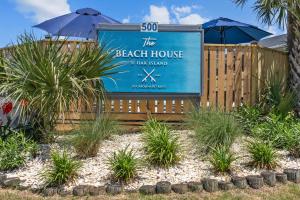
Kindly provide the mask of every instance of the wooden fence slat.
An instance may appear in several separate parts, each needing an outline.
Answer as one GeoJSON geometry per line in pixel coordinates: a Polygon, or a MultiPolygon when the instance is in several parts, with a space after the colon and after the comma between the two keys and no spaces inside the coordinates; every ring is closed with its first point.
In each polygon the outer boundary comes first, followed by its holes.
{"type": "Polygon", "coordinates": [[[149,101],[148,99],[148,109],[151,113],[155,113],[155,100],[154,99],[150,99],[149,101]]]}
{"type": "Polygon", "coordinates": [[[136,113],[137,111],[137,100],[133,99],[135,100],[131,100],[131,111],[132,113],[136,113]]]}
{"type": "Polygon", "coordinates": [[[216,48],[212,47],[211,47],[209,51],[210,51],[210,56],[209,63],[210,61],[209,68],[210,75],[209,78],[209,103],[211,107],[213,107],[215,106],[216,98],[216,64],[216,48]]]}
{"type": "Polygon", "coordinates": [[[244,99],[244,103],[248,105],[250,104],[250,100],[251,98],[250,94],[251,74],[251,48],[247,46],[246,48],[245,46],[244,63],[245,63],[244,70],[244,77],[243,75],[244,81],[244,85],[243,83],[244,88],[243,92],[245,93],[243,95],[244,99]]]}
{"type": "Polygon", "coordinates": [[[242,64],[243,50],[239,45],[236,49],[236,62],[235,79],[235,84],[234,82],[235,88],[235,105],[236,107],[240,106],[242,94],[242,64]]]}
{"type": "Polygon", "coordinates": [[[254,46],[255,45],[251,46],[251,68],[250,72],[251,76],[250,81],[251,79],[250,86],[250,92],[251,90],[250,99],[250,105],[257,103],[258,97],[258,53],[256,44],[255,46],[254,46]]]}
{"type": "Polygon", "coordinates": [[[182,108],[181,103],[182,100],[179,98],[175,100],[175,113],[182,113],[181,108],[182,108]]]}
{"type": "Polygon", "coordinates": [[[120,99],[116,98],[115,100],[114,98],[114,112],[120,112],[121,111],[120,106],[120,99]]]}
{"type": "Polygon", "coordinates": [[[122,112],[126,113],[129,112],[129,104],[128,99],[123,99],[122,102],[122,112]]]}
{"type": "Polygon", "coordinates": [[[160,99],[157,100],[157,113],[164,113],[164,100],[160,98],[160,99]]]}
{"type": "Polygon", "coordinates": [[[233,48],[228,48],[227,51],[227,80],[226,97],[226,110],[231,110],[234,101],[233,96],[234,72],[233,68],[234,62],[234,55],[233,48]]]}
{"type": "Polygon", "coordinates": [[[143,113],[147,113],[147,100],[141,100],[139,101],[140,107],[140,112],[143,113]]]}
{"type": "Polygon", "coordinates": [[[166,104],[166,113],[172,113],[172,99],[168,98],[167,97],[166,104]]]}
{"type": "Polygon", "coordinates": [[[224,93],[226,84],[225,79],[225,51],[224,47],[221,46],[219,49],[218,58],[219,56],[218,63],[218,105],[216,106],[222,110],[224,110],[224,93]]]}
{"type": "Polygon", "coordinates": [[[202,76],[203,80],[201,80],[203,84],[202,87],[203,91],[202,92],[201,99],[201,103],[200,101],[202,107],[206,107],[207,106],[208,98],[208,86],[209,88],[208,81],[209,81],[208,78],[209,77],[208,70],[208,47],[205,46],[204,49],[204,64],[203,68],[204,67],[202,72],[202,76]]]}

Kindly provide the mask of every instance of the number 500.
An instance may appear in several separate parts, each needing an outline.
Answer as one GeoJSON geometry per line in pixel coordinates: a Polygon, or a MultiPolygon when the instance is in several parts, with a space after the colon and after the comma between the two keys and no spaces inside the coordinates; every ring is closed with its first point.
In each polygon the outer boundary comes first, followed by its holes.
{"type": "Polygon", "coordinates": [[[158,23],[156,22],[145,22],[147,23],[142,23],[141,28],[141,32],[158,32],[158,23]]]}

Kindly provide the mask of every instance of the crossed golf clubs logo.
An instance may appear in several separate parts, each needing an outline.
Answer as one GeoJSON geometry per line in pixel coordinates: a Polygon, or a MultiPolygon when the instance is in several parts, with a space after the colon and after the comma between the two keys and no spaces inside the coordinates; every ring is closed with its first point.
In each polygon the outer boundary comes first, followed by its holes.
{"type": "Polygon", "coordinates": [[[155,69],[153,69],[149,74],[144,68],[143,71],[144,71],[146,75],[144,79],[143,78],[142,82],[147,82],[148,78],[150,78],[151,82],[156,82],[156,79],[151,75],[154,73],[155,69]]]}

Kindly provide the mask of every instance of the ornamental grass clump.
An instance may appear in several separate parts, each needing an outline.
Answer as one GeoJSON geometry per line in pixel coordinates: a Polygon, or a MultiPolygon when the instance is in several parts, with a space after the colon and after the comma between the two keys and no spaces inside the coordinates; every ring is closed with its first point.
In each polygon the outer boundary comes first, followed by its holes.
{"type": "Polygon", "coordinates": [[[161,167],[167,168],[176,164],[180,159],[180,153],[181,147],[178,141],[178,137],[172,134],[170,130],[167,125],[159,122],[155,119],[151,119],[146,122],[143,128],[143,137],[144,147],[146,155],[146,159],[150,164],[155,165],[161,167]]]}
{"type": "Polygon", "coordinates": [[[126,183],[135,178],[137,174],[138,164],[139,166],[138,161],[134,154],[133,150],[132,149],[128,150],[129,145],[126,148],[113,153],[111,157],[107,160],[113,173],[113,178],[119,182],[124,182],[126,183]]]}
{"type": "Polygon", "coordinates": [[[241,129],[239,124],[235,118],[232,114],[223,112],[216,110],[194,110],[190,115],[188,120],[189,124],[193,124],[191,128],[195,131],[196,141],[200,149],[205,152],[208,152],[220,146],[224,146],[229,148],[238,136],[242,133],[242,129],[241,129]]]}
{"type": "Polygon", "coordinates": [[[46,186],[52,187],[53,186],[60,186],[64,184],[70,183],[74,183],[76,179],[78,176],[78,172],[81,166],[81,162],[73,159],[71,156],[70,157],[65,149],[62,153],[55,151],[51,153],[51,162],[52,162],[49,168],[45,170],[42,174],[42,176],[45,182],[46,186]]]}
{"type": "Polygon", "coordinates": [[[26,163],[26,159],[29,157],[34,157],[36,154],[38,147],[38,145],[33,141],[26,138],[23,133],[13,133],[4,139],[0,138],[0,170],[13,170],[18,168],[22,166],[26,163]]]}
{"type": "Polygon", "coordinates": [[[75,149],[75,150],[77,154],[80,158],[84,158],[93,157],[97,155],[100,145],[103,140],[107,139],[114,134],[117,134],[119,130],[119,127],[117,122],[113,120],[108,116],[101,116],[101,117],[96,120],[96,121],[92,123],[82,124],[79,130],[75,132],[77,134],[71,139],[71,143],[75,149]]]}
{"type": "Polygon", "coordinates": [[[277,153],[273,147],[269,142],[264,142],[257,140],[253,140],[255,141],[249,141],[247,146],[251,161],[249,162],[250,166],[261,169],[273,169],[278,166],[277,160],[278,156],[277,153]]]}
{"type": "Polygon", "coordinates": [[[228,173],[230,172],[232,163],[237,159],[234,156],[227,147],[223,146],[219,146],[218,148],[212,149],[210,158],[209,160],[213,167],[216,172],[221,174],[228,173]]]}

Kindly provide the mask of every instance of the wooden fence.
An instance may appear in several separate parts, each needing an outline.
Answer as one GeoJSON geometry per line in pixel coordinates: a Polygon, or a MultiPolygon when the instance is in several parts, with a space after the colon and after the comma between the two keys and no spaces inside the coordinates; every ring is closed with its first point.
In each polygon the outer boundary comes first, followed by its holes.
{"type": "MultiPolygon", "coordinates": [[[[147,119],[150,115],[158,119],[173,122],[181,121],[185,115],[184,114],[190,110],[192,104],[196,103],[202,107],[217,107],[224,110],[229,111],[242,104],[254,105],[259,99],[262,91],[265,87],[265,82],[268,78],[271,71],[287,76],[289,70],[288,61],[288,57],[286,53],[275,50],[260,47],[256,45],[217,45],[205,44],[204,49],[203,89],[202,96],[197,99],[175,98],[150,98],[146,99],[133,97],[131,98],[118,98],[108,99],[100,105],[102,111],[109,113],[116,119],[128,125],[138,125],[147,119]]],[[[99,107],[96,102],[91,102],[92,107],[85,104],[75,105],[76,109],[72,109],[66,115],[66,122],[78,122],[82,120],[91,120],[96,118],[99,107]]],[[[65,51],[75,48],[80,48],[80,46],[88,44],[76,41],[71,41],[66,44],[65,51]]]]}

